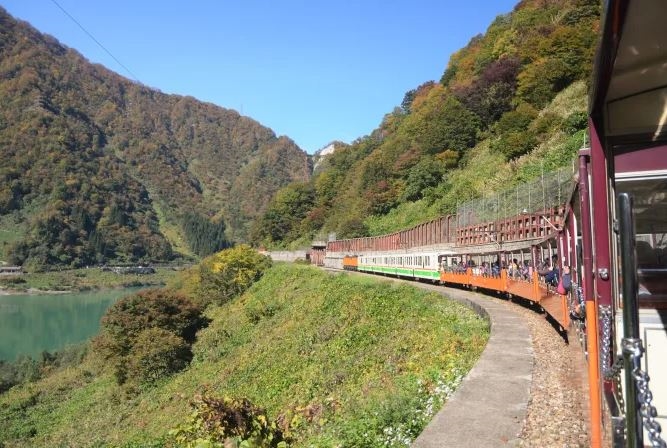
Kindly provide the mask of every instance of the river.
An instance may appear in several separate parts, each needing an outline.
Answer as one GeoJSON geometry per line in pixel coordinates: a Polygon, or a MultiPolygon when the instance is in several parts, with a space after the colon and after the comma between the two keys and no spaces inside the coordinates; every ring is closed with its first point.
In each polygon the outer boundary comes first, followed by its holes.
{"type": "Polygon", "coordinates": [[[55,351],[64,347],[87,340],[98,333],[101,317],[110,306],[120,298],[136,291],[141,288],[118,289],[58,294],[26,295],[0,295],[0,360],[13,361],[20,355],[29,355],[36,358],[44,351],[55,351]]]}

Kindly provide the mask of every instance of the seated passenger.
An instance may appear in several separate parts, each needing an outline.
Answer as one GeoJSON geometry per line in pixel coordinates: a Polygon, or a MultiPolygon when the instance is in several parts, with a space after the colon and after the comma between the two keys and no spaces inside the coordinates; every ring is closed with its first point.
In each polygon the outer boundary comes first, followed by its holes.
{"type": "Polygon", "coordinates": [[[495,277],[500,276],[500,265],[497,260],[491,267],[491,275],[495,277]]]}
{"type": "Polygon", "coordinates": [[[528,260],[524,260],[523,264],[520,269],[521,269],[521,276],[524,280],[528,280],[530,277],[530,271],[529,262],[528,260]]]}
{"type": "Polygon", "coordinates": [[[510,277],[517,278],[522,274],[520,274],[518,261],[515,257],[511,263],[509,267],[508,273],[510,277]]]}
{"type": "MultiPolygon", "coordinates": [[[[557,286],[559,279],[559,272],[557,263],[558,261],[558,255],[553,255],[551,262],[548,267],[544,275],[544,280],[547,285],[553,286],[557,286]]],[[[545,259],[545,263],[549,263],[549,259],[545,259]]]]}

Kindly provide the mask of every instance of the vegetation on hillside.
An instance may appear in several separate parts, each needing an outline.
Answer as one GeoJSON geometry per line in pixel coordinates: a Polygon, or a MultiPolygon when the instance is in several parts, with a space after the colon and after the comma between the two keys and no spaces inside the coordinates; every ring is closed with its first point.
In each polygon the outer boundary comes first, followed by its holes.
{"type": "Polygon", "coordinates": [[[570,164],[583,139],[582,131],[586,126],[585,82],[591,72],[601,4],[596,0],[523,0],[509,13],[497,17],[484,34],[473,37],[467,46],[454,54],[439,82],[429,81],[406,93],[402,105],[386,115],[378,128],[350,145],[338,144],[335,152],[324,157],[310,182],[289,185],[274,196],[253,235],[255,242],[266,246],[300,244],[335,231],[340,239],[394,231],[443,214],[455,212],[457,203],[530,180],[541,173],[570,164]]]}
{"type": "MultiPolygon", "coordinates": [[[[158,290],[125,299],[108,311],[101,335],[82,360],[29,379],[0,395],[0,443],[16,446],[199,446],[220,446],[231,439],[252,446],[404,446],[418,434],[479,356],[488,336],[488,323],[466,308],[435,294],[372,279],[329,274],[304,265],[277,265],[270,268],[259,258],[253,269],[263,270],[262,278],[243,293],[221,304],[211,303],[205,313],[209,326],[199,330],[202,318],[196,311],[201,298],[183,293],[191,282],[199,282],[196,270],[189,271],[178,285],[182,291],[158,290]]],[[[224,257],[226,267],[247,266],[247,254],[240,252],[224,257]]]]}
{"type": "Polygon", "coordinates": [[[169,95],[127,80],[98,65],[89,64],[81,55],[13,18],[0,7],[0,169],[0,259],[35,269],[55,265],[75,267],[105,262],[142,262],[171,259],[184,243],[191,253],[204,256],[247,238],[251,221],[261,214],[274,191],[290,182],[307,180],[310,174],[309,158],[292,141],[233,111],[187,97],[169,95]]]}
{"type": "Polygon", "coordinates": [[[168,289],[153,289],[139,292],[119,300],[107,310],[101,321],[101,331],[93,343],[93,348],[113,370],[116,380],[120,385],[130,380],[139,384],[154,382],[163,377],[181,370],[186,367],[192,358],[191,345],[195,339],[196,332],[207,324],[207,320],[202,316],[202,309],[185,296],[168,289]]]}

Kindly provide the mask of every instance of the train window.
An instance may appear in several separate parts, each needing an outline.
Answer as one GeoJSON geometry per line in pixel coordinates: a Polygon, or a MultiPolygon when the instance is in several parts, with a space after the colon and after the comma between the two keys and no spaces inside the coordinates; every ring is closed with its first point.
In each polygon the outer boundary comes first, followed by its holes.
{"type": "Polygon", "coordinates": [[[633,208],[635,223],[636,259],[639,289],[638,294],[640,306],[651,307],[658,305],[662,308],[667,305],[667,176],[660,177],[616,179],[616,193],[629,193],[633,198],[633,208]]]}

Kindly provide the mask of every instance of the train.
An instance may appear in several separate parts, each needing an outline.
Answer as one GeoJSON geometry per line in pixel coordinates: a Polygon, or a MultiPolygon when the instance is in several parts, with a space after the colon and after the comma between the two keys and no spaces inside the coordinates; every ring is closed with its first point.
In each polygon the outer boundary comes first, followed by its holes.
{"type": "Polygon", "coordinates": [[[482,215],[473,221],[460,213],[444,216],[408,229],[381,236],[329,241],[310,252],[312,262],[332,268],[352,270],[475,289],[523,299],[543,309],[561,333],[553,336],[575,335],[582,347],[582,356],[587,366],[591,446],[636,447],[646,446],[667,447],[661,427],[667,423],[667,216],[667,29],[662,22],[667,16],[667,2],[660,0],[608,0],[603,7],[599,45],[594,63],[589,95],[588,144],[581,148],[569,180],[570,186],[557,204],[491,219],[482,215]],[[557,271],[558,283],[548,281],[548,271],[557,271]],[[568,289],[561,284],[568,270],[568,289]]]}

